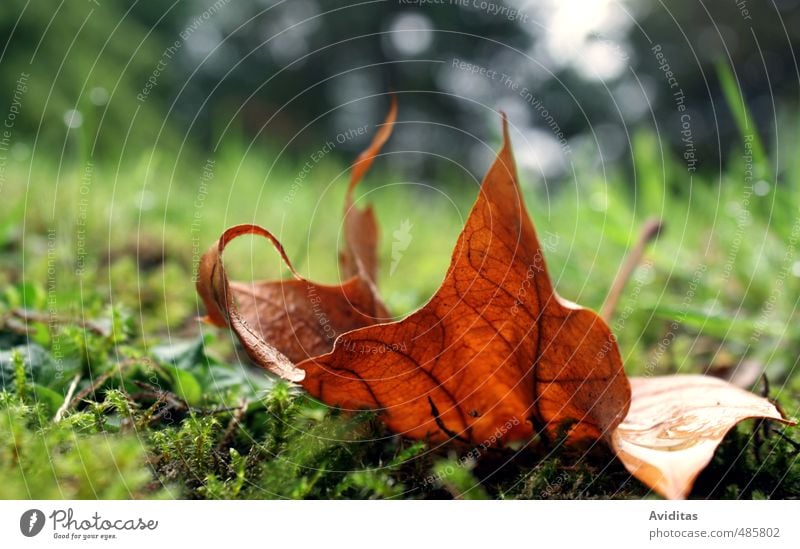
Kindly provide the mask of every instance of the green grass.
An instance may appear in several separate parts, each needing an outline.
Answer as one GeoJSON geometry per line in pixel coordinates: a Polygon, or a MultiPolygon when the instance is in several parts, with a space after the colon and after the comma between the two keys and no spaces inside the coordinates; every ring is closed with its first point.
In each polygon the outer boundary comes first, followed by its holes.
{"type": "MultiPolygon", "coordinates": [[[[199,193],[205,159],[173,164],[167,152],[143,152],[137,162],[119,166],[109,163],[11,162],[7,168],[0,236],[0,498],[258,498],[449,497],[560,498],[653,497],[602,447],[583,452],[555,446],[493,452],[476,461],[464,458],[470,449],[438,448],[393,437],[371,414],[349,416],[332,411],[250,365],[228,332],[201,326],[195,318],[203,312],[191,281],[197,258],[229,225],[254,221],[278,234],[299,271],[315,281],[336,282],[342,199],[347,177],[346,165],[333,155],[316,164],[299,189],[290,191],[304,161],[279,163],[270,171],[271,156],[228,145],[215,157],[214,176],[199,193]]],[[[796,306],[800,288],[800,162],[785,167],[758,194],[745,192],[743,150],[734,150],[722,176],[690,175],[679,161],[666,157],[652,133],[634,135],[635,179],[619,170],[605,174],[576,158],[577,178],[546,190],[523,172],[526,200],[542,240],[549,242],[547,257],[552,278],[562,296],[598,309],[646,218],[664,219],[665,231],[650,247],[623,295],[612,323],[629,374],[697,373],[754,363],[770,380],[771,394],[789,416],[800,417],[800,324],[796,306]],[[671,342],[664,352],[658,344],[669,335],[671,342]]],[[[399,315],[413,311],[434,293],[447,268],[451,250],[477,191],[475,183],[453,173],[442,173],[440,192],[404,183],[404,174],[387,173],[379,159],[359,193],[374,204],[382,227],[380,288],[392,310],[399,315]],[[407,219],[412,223],[412,242],[391,274],[391,234],[407,219]]],[[[727,438],[692,493],[696,497],[800,497],[800,459],[793,443],[746,422],[727,438]]],[[[271,278],[287,275],[278,255],[262,241],[243,239],[232,244],[225,260],[234,279],[271,278]]],[[[773,173],[763,149],[753,157],[757,174],[773,173]]]]}

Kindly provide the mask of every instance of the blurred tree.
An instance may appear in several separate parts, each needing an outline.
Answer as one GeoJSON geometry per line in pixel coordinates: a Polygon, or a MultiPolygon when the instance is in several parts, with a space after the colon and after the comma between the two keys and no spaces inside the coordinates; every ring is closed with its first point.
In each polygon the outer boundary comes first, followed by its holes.
{"type": "MultiPolygon", "coordinates": [[[[799,0],[777,0],[768,6],[749,5],[749,0],[718,4],[596,0],[371,0],[357,3],[350,0],[177,0],[169,4],[141,0],[125,10],[113,2],[74,1],[52,6],[44,1],[7,0],[0,16],[0,32],[8,37],[0,66],[0,101],[12,103],[15,81],[22,72],[32,73],[24,111],[16,132],[63,136],[66,123],[82,122],[92,136],[99,126],[98,147],[116,152],[129,132],[131,143],[151,144],[162,123],[203,146],[214,147],[222,139],[259,136],[299,155],[350,128],[381,120],[387,101],[379,95],[393,88],[401,94],[401,119],[420,123],[403,125],[390,146],[465,159],[478,175],[491,157],[483,141],[499,130],[492,109],[503,108],[528,143],[517,148],[521,163],[546,177],[568,173],[569,154],[576,147],[607,163],[626,159],[630,126],[658,125],[660,136],[679,156],[687,152],[676,91],[682,91],[691,126],[696,169],[713,169],[729,148],[741,143],[712,65],[718,60],[731,64],[762,133],[788,122],[775,115],[782,102],[797,106],[798,74],[795,44],[800,33],[799,0]],[[662,60],[669,65],[677,87],[667,79],[662,60]]],[[[358,149],[362,142],[346,140],[336,150],[358,149]]],[[[404,156],[404,172],[413,177],[413,158],[404,156]]],[[[420,153],[417,159],[422,167],[431,159],[420,153]]]]}
{"type": "MultiPolygon", "coordinates": [[[[157,111],[139,109],[137,95],[151,74],[160,55],[163,38],[158,35],[158,28],[149,25],[160,19],[162,25],[173,25],[177,13],[171,17],[159,1],[136,2],[126,10],[112,2],[76,1],[56,3],[45,0],[5,0],[0,14],[0,34],[3,48],[0,57],[0,103],[4,110],[15,106],[19,112],[14,118],[13,130],[15,143],[22,148],[35,139],[39,145],[78,148],[81,154],[118,154],[125,145],[133,152],[150,145],[162,119],[157,111]]],[[[167,73],[153,95],[156,102],[168,96],[172,86],[167,73]]]]}

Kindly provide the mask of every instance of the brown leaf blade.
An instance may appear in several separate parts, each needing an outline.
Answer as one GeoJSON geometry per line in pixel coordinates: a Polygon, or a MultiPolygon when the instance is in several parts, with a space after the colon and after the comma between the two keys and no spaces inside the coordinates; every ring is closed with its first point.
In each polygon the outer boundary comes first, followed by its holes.
{"type": "Polygon", "coordinates": [[[315,356],[330,350],[336,337],[342,333],[371,324],[388,317],[388,313],[375,295],[371,286],[362,279],[354,277],[337,286],[317,284],[305,279],[294,270],[282,246],[274,236],[265,229],[254,225],[240,225],[228,229],[221,237],[202,257],[198,273],[197,290],[204,302],[210,322],[218,326],[230,326],[242,342],[249,355],[259,364],[287,380],[300,381],[305,375],[292,364],[311,356],[315,356]],[[244,235],[262,236],[272,242],[293,274],[294,280],[245,283],[228,281],[222,260],[223,251],[230,242],[244,235]]]}
{"type": "Polygon", "coordinates": [[[408,437],[499,444],[532,436],[536,430],[553,435],[566,423],[572,438],[598,438],[614,429],[626,414],[630,392],[616,345],[608,327],[596,314],[558,298],[548,277],[543,254],[520,193],[507,127],[504,119],[504,144],[482,184],[480,194],[459,237],[444,282],[426,305],[400,322],[378,324],[341,335],[329,354],[303,361],[298,367],[307,373],[302,385],[313,395],[327,403],[349,409],[378,409],[391,430],[408,437]]]}
{"type": "Polygon", "coordinates": [[[395,116],[394,102],[385,124],[355,166],[346,200],[347,254],[355,276],[341,286],[325,287],[306,281],[292,269],[295,280],[248,285],[228,282],[221,257],[227,243],[244,234],[257,234],[270,240],[291,268],[287,255],[275,237],[261,227],[246,225],[230,228],[202,259],[198,289],[208,309],[208,319],[218,325],[231,325],[253,360],[284,378],[302,382],[307,391],[324,402],[351,410],[378,409],[391,430],[406,436],[437,441],[457,440],[495,446],[539,433],[553,437],[564,428],[570,440],[597,439],[611,432],[627,413],[630,392],[616,344],[607,326],[596,314],[558,297],[549,278],[541,247],[524,204],[517,177],[506,121],[503,117],[503,145],[484,180],[477,199],[456,244],[448,271],[438,291],[425,306],[402,321],[375,324],[387,315],[374,290],[374,219],[370,213],[353,208],[351,192],[389,135],[395,116]],[[320,331],[318,314],[323,307],[337,337],[331,350],[330,336],[320,331]],[[320,299],[306,300],[311,288],[320,299]],[[363,230],[367,238],[355,238],[363,230]]]}
{"type": "MultiPolygon", "coordinates": [[[[225,246],[233,239],[244,234],[250,234],[257,231],[255,227],[246,225],[239,225],[226,230],[217,243],[210,248],[201,258],[197,283],[197,289],[205,304],[208,314],[208,320],[215,324],[229,325],[237,335],[250,356],[256,362],[263,365],[277,375],[288,380],[298,382],[305,377],[304,372],[296,368],[286,356],[273,346],[265,342],[261,336],[251,328],[250,324],[239,312],[234,303],[234,299],[221,258],[225,246]]],[[[262,230],[264,235],[271,239],[283,257],[288,262],[282,246],[267,231],[262,230]]]]}
{"type": "Polygon", "coordinates": [[[677,375],[651,378],[631,378],[632,399],[629,413],[611,436],[612,447],[629,472],[652,489],[668,499],[683,499],[688,496],[696,478],[711,460],[718,446],[730,429],[743,420],[751,418],[766,418],[790,424],[771,402],[719,379],[700,375],[677,375]]]}
{"type": "Polygon", "coordinates": [[[329,352],[336,337],[345,332],[386,320],[391,316],[378,296],[376,285],[378,231],[372,208],[359,209],[354,206],[352,196],[354,190],[391,134],[397,113],[396,98],[392,95],[389,113],[367,149],[361,153],[353,166],[346,198],[344,221],[345,231],[345,248],[340,256],[343,273],[347,279],[340,285],[323,285],[306,280],[295,271],[282,245],[268,230],[255,225],[241,225],[228,229],[216,243],[201,258],[196,286],[207,310],[206,321],[219,327],[231,326],[237,334],[253,360],[280,376],[297,382],[305,376],[290,363],[329,352]],[[295,280],[244,282],[228,281],[222,261],[222,252],[231,240],[247,234],[260,235],[270,240],[292,272],[295,280]]]}
{"type": "Polygon", "coordinates": [[[371,204],[362,210],[356,207],[353,200],[353,192],[373,163],[375,158],[391,135],[397,115],[397,105],[396,96],[392,94],[390,107],[383,124],[376,133],[370,145],[361,153],[352,166],[350,181],[345,199],[344,216],[345,248],[339,257],[344,277],[358,276],[374,285],[377,281],[378,261],[377,257],[378,237],[378,226],[371,204]]]}

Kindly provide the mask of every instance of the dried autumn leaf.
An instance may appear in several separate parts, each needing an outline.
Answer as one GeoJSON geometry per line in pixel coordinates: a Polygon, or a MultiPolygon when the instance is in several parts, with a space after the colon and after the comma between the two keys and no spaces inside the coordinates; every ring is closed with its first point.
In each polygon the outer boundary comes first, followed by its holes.
{"type": "Polygon", "coordinates": [[[292,266],[282,246],[274,236],[263,228],[252,225],[242,225],[230,228],[204,255],[200,263],[196,285],[207,311],[206,321],[220,327],[231,326],[241,339],[252,358],[277,374],[293,381],[302,380],[302,373],[286,365],[285,360],[296,362],[330,351],[335,338],[344,332],[388,319],[390,315],[379,298],[374,284],[377,270],[377,226],[372,209],[359,210],[353,205],[352,193],[389,136],[396,117],[396,102],[392,96],[392,106],[382,127],[354,165],[346,200],[345,219],[346,250],[340,257],[343,271],[348,279],[339,286],[316,284],[301,277],[292,266]],[[245,234],[262,235],[272,242],[292,272],[294,279],[285,281],[229,282],[220,256],[231,240],[245,234]]]}
{"type": "Polygon", "coordinates": [[[389,111],[383,124],[376,134],[368,148],[362,152],[353,164],[350,182],[346,193],[344,213],[345,249],[340,256],[343,276],[348,277],[358,276],[372,284],[376,284],[378,263],[377,256],[378,228],[372,204],[362,210],[355,206],[352,196],[355,188],[373,163],[374,159],[390,136],[396,119],[397,111],[396,97],[392,95],[389,111]]]}
{"type": "Polygon", "coordinates": [[[252,358],[278,375],[292,381],[301,381],[304,375],[291,363],[328,351],[339,334],[387,318],[388,314],[369,283],[359,277],[353,277],[338,286],[316,284],[305,279],[296,272],[277,239],[263,228],[252,225],[240,225],[227,229],[218,242],[205,253],[200,264],[197,288],[205,304],[210,321],[217,325],[230,326],[237,334],[252,358]],[[224,248],[235,238],[247,234],[261,235],[271,241],[289,267],[295,279],[275,282],[267,281],[249,283],[229,282],[221,258],[224,248]]]}
{"type": "Polygon", "coordinates": [[[751,418],[766,418],[788,423],[774,405],[767,400],[716,378],[698,375],[677,375],[649,378],[631,378],[632,400],[629,414],[612,435],[612,445],[618,457],[634,476],[665,497],[672,499],[686,498],[697,476],[711,460],[717,447],[731,428],[741,421],[751,418]]]}
{"type": "MultiPolygon", "coordinates": [[[[551,434],[567,423],[571,438],[598,438],[611,430],[624,418],[630,393],[616,346],[607,325],[594,313],[561,299],[553,290],[535,231],[522,201],[505,121],[503,147],[481,186],[481,191],[456,245],[449,270],[439,290],[425,306],[402,321],[371,326],[341,334],[330,353],[300,362],[296,368],[304,373],[303,386],[321,401],[348,409],[378,409],[391,429],[407,436],[441,441],[452,438],[479,443],[529,438],[537,428],[551,434]]],[[[237,321],[232,301],[222,298],[233,291],[239,300],[241,288],[226,289],[220,254],[228,240],[245,232],[257,232],[272,240],[289,263],[278,242],[262,228],[246,227],[225,235],[202,262],[215,267],[205,271],[206,276],[217,274],[216,280],[203,280],[206,304],[218,307],[229,319],[237,321]]],[[[292,346],[272,333],[270,325],[260,324],[256,332],[232,325],[255,361],[279,374],[287,369],[276,354],[264,350],[272,346],[281,351],[292,346]],[[256,346],[250,338],[259,330],[263,336],[256,346]]]]}

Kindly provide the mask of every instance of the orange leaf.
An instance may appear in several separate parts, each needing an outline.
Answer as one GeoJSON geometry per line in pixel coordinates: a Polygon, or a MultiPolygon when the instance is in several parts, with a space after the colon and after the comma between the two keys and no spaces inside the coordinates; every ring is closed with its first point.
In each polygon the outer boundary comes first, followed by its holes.
{"type": "Polygon", "coordinates": [[[375,294],[371,285],[360,277],[352,277],[339,286],[316,284],[303,278],[294,270],[283,248],[274,236],[263,228],[252,225],[239,225],[226,230],[218,242],[205,253],[200,263],[197,288],[206,306],[209,321],[219,326],[230,325],[239,337],[248,353],[255,361],[280,376],[292,381],[301,381],[305,375],[291,363],[329,351],[335,338],[341,333],[386,319],[388,312],[375,294]],[[271,241],[289,267],[295,279],[275,282],[266,281],[250,283],[229,282],[221,258],[223,250],[232,239],[245,234],[261,235],[271,241]]]}
{"type": "Polygon", "coordinates": [[[632,400],[628,415],[611,436],[612,446],[627,469],[640,480],[666,498],[681,499],[686,497],[699,473],[711,460],[716,449],[728,431],[741,421],[750,418],[767,418],[788,423],[771,402],[724,381],[709,376],[691,375],[677,375],[651,378],[631,378],[632,400]]]}
{"type": "Polygon", "coordinates": [[[296,272],[279,241],[267,230],[255,225],[241,225],[228,229],[201,259],[196,286],[207,310],[206,321],[221,327],[230,325],[239,336],[248,352],[256,362],[291,381],[299,381],[304,377],[302,372],[288,366],[284,360],[296,362],[331,351],[334,339],[341,333],[388,319],[389,314],[379,297],[374,284],[377,270],[377,227],[371,207],[362,211],[353,206],[352,193],[390,135],[396,118],[396,100],[393,94],[390,110],[383,125],[369,146],[354,163],[345,203],[345,233],[346,251],[340,255],[343,272],[348,279],[339,286],[316,284],[305,279],[296,272]],[[259,235],[271,240],[296,280],[245,283],[228,281],[221,258],[225,248],[231,240],[246,234],[259,235]]]}
{"type": "Polygon", "coordinates": [[[390,108],[383,125],[376,134],[367,149],[362,152],[353,164],[350,182],[346,195],[344,213],[345,248],[340,257],[343,275],[347,277],[358,276],[372,284],[376,284],[378,267],[377,254],[378,228],[371,204],[362,210],[355,207],[352,196],[353,192],[390,136],[397,116],[397,99],[392,93],[390,108]]]}
{"type": "Polygon", "coordinates": [[[412,438],[451,439],[494,444],[530,437],[539,428],[552,435],[564,423],[569,423],[572,438],[598,438],[615,427],[627,412],[629,391],[616,345],[605,323],[594,313],[560,299],[552,289],[536,233],[523,205],[504,119],[504,145],[484,181],[477,200],[456,245],[448,273],[438,291],[426,305],[402,321],[365,327],[339,336],[331,353],[306,360],[297,366],[307,373],[302,386],[322,401],[349,409],[378,409],[392,430],[412,438]]]}
{"type": "MultiPolygon", "coordinates": [[[[391,429],[412,438],[451,439],[495,445],[532,436],[536,430],[551,435],[566,425],[571,439],[598,438],[615,428],[627,412],[629,390],[614,339],[605,323],[594,313],[559,298],[549,280],[542,251],[520,194],[506,123],[503,119],[504,145],[484,181],[477,200],[456,245],[448,272],[439,290],[425,306],[400,322],[366,326],[385,312],[371,292],[370,261],[363,261],[367,247],[348,238],[349,257],[356,259],[356,276],[341,287],[325,288],[325,308],[340,335],[329,353],[314,357],[311,352],[328,344],[313,321],[313,307],[304,306],[297,287],[324,290],[294,274],[298,281],[259,284],[247,293],[241,284],[228,284],[220,256],[229,240],[245,233],[257,233],[271,240],[289,266],[289,261],[277,240],[265,230],[251,225],[229,229],[203,259],[198,287],[213,320],[229,322],[254,360],[275,373],[302,384],[311,394],[329,404],[351,409],[378,409],[391,429]],[[312,356],[295,367],[286,364],[286,357],[312,356]],[[310,330],[306,336],[296,326],[310,330]]],[[[382,130],[355,166],[351,191],[388,135],[395,115],[393,107],[382,130]]],[[[372,227],[364,218],[353,217],[353,227],[372,227]]],[[[353,211],[348,191],[348,212],[353,211]]]]}

